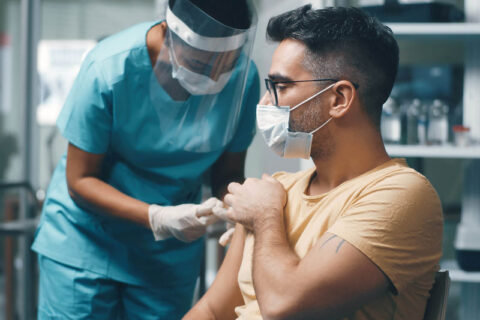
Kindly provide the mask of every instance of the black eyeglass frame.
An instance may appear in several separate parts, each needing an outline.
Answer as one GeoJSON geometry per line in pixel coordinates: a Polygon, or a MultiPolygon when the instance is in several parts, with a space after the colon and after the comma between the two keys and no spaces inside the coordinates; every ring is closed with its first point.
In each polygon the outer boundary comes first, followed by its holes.
{"type": "MultiPolygon", "coordinates": [[[[275,81],[271,79],[267,78],[265,78],[265,85],[267,90],[270,94],[270,96],[272,96],[271,87],[273,90],[273,96],[275,100],[275,106],[278,106],[278,98],[277,93],[276,84],[283,83],[287,83],[306,82],[314,82],[329,81],[333,81],[337,82],[341,80],[328,78],[322,79],[298,80],[285,80],[275,81]]],[[[359,85],[352,81],[350,81],[358,91],[359,85]]]]}

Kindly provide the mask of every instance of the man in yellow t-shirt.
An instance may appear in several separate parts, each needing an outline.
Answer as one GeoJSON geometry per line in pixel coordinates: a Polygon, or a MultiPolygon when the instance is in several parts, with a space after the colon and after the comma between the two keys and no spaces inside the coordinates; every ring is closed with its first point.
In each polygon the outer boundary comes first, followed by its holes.
{"type": "Polygon", "coordinates": [[[228,253],[211,288],[184,319],[329,319],[422,320],[441,254],[442,234],[442,210],[437,194],[425,177],[407,166],[404,160],[391,160],[386,153],[379,130],[382,105],[390,94],[398,67],[398,46],[389,29],[356,8],[330,8],[313,11],[310,6],[305,6],[270,19],[267,30],[268,38],[278,42],[266,84],[268,91],[257,106],[257,121],[267,143],[275,152],[285,157],[313,158],[315,168],[297,173],[277,173],[272,177],[265,175],[260,179],[248,179],[242,184],[232,183],[224,200],[226,208],[214,213],[237,223],[228,253]]]}

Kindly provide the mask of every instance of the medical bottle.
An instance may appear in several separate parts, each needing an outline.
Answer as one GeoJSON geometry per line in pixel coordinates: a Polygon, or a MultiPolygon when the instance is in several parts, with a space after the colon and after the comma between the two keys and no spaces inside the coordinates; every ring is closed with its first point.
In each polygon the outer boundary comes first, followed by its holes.
{"type": "Polygon", "coordinates": [[[422,102],[419,108],[419,112],[417,120],[417,134],[418,144],[424,145],[427,144],[427,137],[428,115],[428,108],[429,104],[425,102],[422,102]]]}
{"type": "Polygon", "coordinates": [[[448,141],[448,116],[449,108],[446,103],[439,99],[435,99],[429,108],[429,119],[427,139],[429,144],[433,144],[437,145],[446,144],[448,141]]]}
{"type": "Polygon", "coordinates": [[[401,111],[399,106],[396,101],[392,98],[388,98],[383,106],[381,120],[381,131],[382,137],[385,143],[398,144],[401,140],[401,111]]]}
{"type": "Polygon", "coordinates": [[[414,145],[419,143],[418,130],[417,125],[418,127],[419,117],[422,110],[422,104],[420,100],[416,98],[417,99],[410,100],[406,109],[406,144],[414,145]]]}

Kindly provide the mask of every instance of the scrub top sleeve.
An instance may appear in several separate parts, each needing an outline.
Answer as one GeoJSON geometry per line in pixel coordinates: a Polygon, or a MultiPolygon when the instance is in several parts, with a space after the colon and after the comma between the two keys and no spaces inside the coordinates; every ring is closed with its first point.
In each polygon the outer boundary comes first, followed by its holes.
{"type": "Polygon", "coordinates": [[[252,142],[256,132],[256,106],[259,100],[260,92],[260,82],[257,68],[253,61],[252,61],[250,66],[244,98],[242,104],[242,112],[237,130],[227,150],[230,152],[241,152],[246,150],[252,142]]]}
{"type": "Polygon", "coordinates": [[[57,121],[57,125],[62,135],[72,144],[86,152],[98,154],[106,153],[110,142],[110,135],[112,124],[112,115],[110,93],[96,62],[91,59],[87,56],[71,89],[57,121]]]}

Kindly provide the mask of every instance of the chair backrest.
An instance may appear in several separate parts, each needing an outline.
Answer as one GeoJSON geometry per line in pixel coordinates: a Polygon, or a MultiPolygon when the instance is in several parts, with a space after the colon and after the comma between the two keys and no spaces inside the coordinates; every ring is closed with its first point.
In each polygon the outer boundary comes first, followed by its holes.
{"type": "Polygon", "coordinates": [[[430,297],[427,302],[426,311],[424,316],[424,320],[445,320],[446,314],[447,302],[450,284],[450,279],[448,270],[441,270],[436,273],[434,285],[430,291],[430,297]]]}

